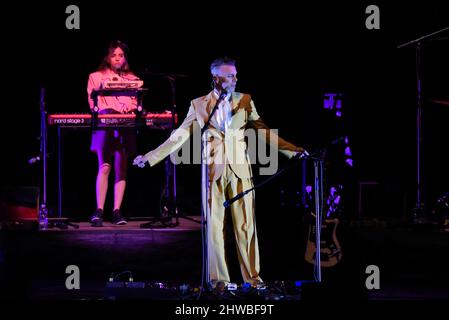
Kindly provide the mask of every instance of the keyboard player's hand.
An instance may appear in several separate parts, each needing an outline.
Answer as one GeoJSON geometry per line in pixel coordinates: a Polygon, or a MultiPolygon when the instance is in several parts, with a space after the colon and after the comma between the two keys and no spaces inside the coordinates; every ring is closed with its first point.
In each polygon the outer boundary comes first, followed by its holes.
{"type": "Polygon", "coordinates": [[[129,112],[133,110],[131,109],[127,106],[124,106],[122,110],[122,114],[123,113],[127,114],[130,113],[132,112],[129,112]]]}
{"type": "Polygon", "coordinates": [[[134,165],[138,166],[140,168],[144,168],[148,161],[147,160],[144,155],[139,155],[134,159],[133,164],[134,165]]]}

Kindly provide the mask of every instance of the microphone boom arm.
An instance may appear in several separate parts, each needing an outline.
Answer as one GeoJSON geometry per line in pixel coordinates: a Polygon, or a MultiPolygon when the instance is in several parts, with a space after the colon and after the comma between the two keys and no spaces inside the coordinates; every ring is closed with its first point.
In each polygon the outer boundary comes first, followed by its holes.
{"type": "MultiPolygon", "coordinates": [[[[264,185],[291,167],[297,162],[293,161],[290,164],[280,170],[275,174],[256,185],[251,188],[241,192],[234,197],[224,202],[223,205],[225,208],[229,207],[232,203],[238,200],[250,192],[264,185]]],[[[310,159],[311,160],[321,161],[322,159],[322,154],[323,154],[322,150],[320,150],[306,157],[303,153],[299,158],[298,155],[294,156],[291,160],[295,160],[301,159],[306,160],[310,159]]]]}

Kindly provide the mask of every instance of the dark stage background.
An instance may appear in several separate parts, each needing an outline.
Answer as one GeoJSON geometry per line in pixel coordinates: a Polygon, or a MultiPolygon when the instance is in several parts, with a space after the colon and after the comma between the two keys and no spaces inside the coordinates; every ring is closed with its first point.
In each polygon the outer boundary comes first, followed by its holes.
{"type": "MultiPolygon", "coordinates": [[[[3,95],[1,136],[3,148],[0,184],[2,189],[40,185],[40,164],[29,165],[28,160],[39,153],[39,94],[41,86],[45,88],[48,113],[88,112],[86,88],[88,74],[97,68],[110,40],[120,39],[130,46],[130,64],[133,69],[189,75],[176,81],[176,98],[180,119],[184,118],[191,99],[208,93],[210,86],[209,64],[215,57],[227,55],[237,59],[239,75],[238,91],[251,93],[260,114],[270,127],[279,129],[282,137],[311,151],[325,146],[344,132],[348,134],[355,168],[344,172],[330,172],[332,176],[344,176],[348,183],[346,218],[358,217],[358,183],[370,181],[379,183],[364,200],[365,215],[395,217],[410,216],[416,200],[416,98],[415,53],[413,48],[396,49],[397,45],[443,28],[449,24],[442,6],[428,2],[417,4],[403,1],[391,3],[376,2],[380,9],[380,30],[367,30],[365,9],[371,2],[348,2],[344,1],[286,4],[276,1],[250,4],[211,4],[204,2],[106,2],[74,2],[46,3],[40,1],[32,4],[10,3],[2,10],[1,31],[3,95]],[[332,113],[323,109],[323,93],[343,92],[343,118],[337,123],[332,113]],[[67,30],[65,7],[74,3],[80,7],[80,30],[67,30]]],[[[449,189],[446,146],[446,121],[449,117],[449,106],[436,105],[430,100],[448,97],[449,70],[448,66],[449,40],[424,42],[422,52],[424,105],[423,110],[423,164],[424,202],[430,210],[438,198],[449,189]]],[[[95,155],[89,152],[89,132],[71,131],[66,133],[64,141],[64,216],[83,220],[95,210],[94,186],[97,167],[95,155]]],[[[294,209],[301,176],[297,171],[292,171],[258,192],[257,204],[261,229],[278,219],[283,225],[301,214],[294,209]],[[279,213],[282,190],[292,205],[285,217],[279,213]]],[[[128,216],[157,215],[160,190],[164,176],[162,164],[154,168],[142,170],[130,167],[124,210],[128,216]]],[[[195,215],[200,213],[200,171],[198,166],[180,165],[178,169],[178,205],[184,214],[195,215]]],[[[167,79],[147,76],[142,76],[150,92],[144,101],[145,108],[155,112],[170,108],[170,93],[167,79]]],[[[55,130],[49,132],[49,158],[48,205],[56,207],[56,177],[55,130]]],[[[144,153],[166,139],[164,133],[151,131],[139,136],[139,150],[144,153]]],[[[312,168],[307,168],[308,178],[313,174],[312,168]]],[[[436,38],[449,36],[447,31],[436,38]]],[[[108,207],[113,199],[108,196],[108,207]]]]}

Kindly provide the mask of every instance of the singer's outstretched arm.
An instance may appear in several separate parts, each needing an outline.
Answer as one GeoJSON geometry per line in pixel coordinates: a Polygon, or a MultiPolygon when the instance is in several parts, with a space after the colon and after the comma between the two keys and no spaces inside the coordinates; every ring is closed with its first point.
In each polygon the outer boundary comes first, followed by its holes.
{"type": "Polygon", "coordinates": [[[262,119],[258,114],[253,101],[251,99],[250,106],[250,110],[248,120],[249,125],[257,130],[260,129],[264,130],[264,138],[267,144],[268,144],[273,148],[283,154],[289,158],[291,158],[298,153],[304,153],[305,149],[301,147],[298,147],[280,137],[267,126],[262,119]]]}
{"type": "Polygon", "coordinates": [[[180,127],[173,132],[168,139],[157,148],[149,152],[142,156],[137,156],[133,163],[139,166],[142,166],[138,163],[145,165],[146,162],[149,162],[150,166],[153,166],[161,161],[167,157],[167,156],[176,151],[185,143],[192,134],[194,130],[198,130],[199,126],[194,124],[197,120],[193,104],[191,104],[187,115],[180,127]]]}

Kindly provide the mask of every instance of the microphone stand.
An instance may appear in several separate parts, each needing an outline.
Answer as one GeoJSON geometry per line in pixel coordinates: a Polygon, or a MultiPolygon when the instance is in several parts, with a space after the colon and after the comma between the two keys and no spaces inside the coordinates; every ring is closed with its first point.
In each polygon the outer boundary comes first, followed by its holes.
{"type": "Polygon", "coordinates": [[[314,269],[315,271],[315,280],[320,283],[322,279],[321,276],[321,230],[324,198],[323,195],[323,157],[318,158],[312,158],[314,163],[314,169],[315,174],[314,179],[315,206],[316,213],[315,222],[315,242],[316,248],[314,269]]]}
{"type": "MultiPolygon", "coordinates": [[[[202,183],[203,185],[201,189],[202,195],[201,203],[202,219],[202,233],[203,253],[202,252],[203,259],[202,276],[201,283],[201,288],[204,288],[204,279],[208,285],[210,281],[209,271],[208,258],[208,241],[209,228],[207,228],[207,223],[209,215],[209,206],[207,205],[209,197],[209,176],[207,164],[207,158],[205,166],[203,163],[203,156],[204,148],[203,135],[209,127],[212,118],[214,114],[217,110],[220,102],[225,98],[227,94],[227,90],[222,90],[220,95],[215,104],[207,120],[204,125],[201,129],[200,139],[201,139],[200,157],[201,161],[200,162],[202,173],[202,183]],[[206,233],[204,236],[204,226],[206,226],[206,233]],[[204,208],[204,204],[206,204],[206,208],[204,208]],[[206,201],[202,200],[206,199],[206,201]]],[[[201,295],[202,290],[200,290],[197,300],[201,295]]]]}
{"type": "Polygon", "coordinates": [[[250,192],[261,187],[273,179],[278,176],[291,167],[297,163],[293,160],[304,160],[323,161],[321,158],[322,151],[320,150],[308,156],[304,156],[300,157],[296,156],[292,158],[291,159],[291,163],[283,168],[273,175],[256,185],[255,185],[251,188],[244,191],[243,191],[232,198],[224,202],[223,205],[225,208],[229,207],[232,203],[241,198],[250,192]]]}
{"type": "Polygon", "coordinates": [[[46,230],[48,227],[48,219],[47,196],[47,130],[46,121],[45,98],[45,89],[41,87],[40,98],[40,127],[41,131],[40,142],[40,159],[42,159],[42,186],[43,192],[39,209],[38,217],[39,229],[42,230],[46,230]]]}
{"type": "MultiPolygon", "coordinates": [[[[176,166],[170,162],[170,158],[165,160],[165,187],[163,193],[167,202],[166,205],[161,204],[163,196],[161,194],[160,216],[140,225],[140,228],[152,228],[159,222],[158,228],[171,228],[179,225],[178,215],[177,200],[176,202],[177,197],[176,193],[177,189],[176,166]],[[173,217],[175,218],[175,223],[171,222],[173,217]]],[[[177,75],[164,73],[154,73],[145,69],[142,73],[166,78],[169,82],[171,95],[171,112],[172,116],[171,121],[171,128],[174,129],[176,124],[176,118],[177,114],[176,109],[176,103],[175,99],[176,91],[175,82],[177,75]]],[[[189,217],[185,217],[183,218],[197,222],[197,221],[189,217]]]]}
{"type": "MultiPolygon", "coordinates": [[[[224,202],[223,204],[225,208],[229,207],[234,202],[246,195],[248,193],[262,186],[296,164],[296,160],[300,160],[305,161],[312,160],[314,164],[314,169],[315,175],[314,179],[315,209],[316,214],[315,217],[315,241],[316,245],[315,264],[315,281],[320,282],[322,281],[321,272],[321,250],[320,245],[321,233],[320,235],[322,221],[323,207],[323,169],[324,155],[327,148],[316,151],[309,156],[297,155],[292,158],[292,163],[283,168],[273,175],[253,187],[238,194],[234,197],[224,202]]],[[[332,144],[336,143],[337,139],[332,144]]]]}
{"type": "MultiPolygon", "coordinates": [[[[146,223],[141,224],[139,228],[152,228],[158,221],[161,225],[157,228],[175,227],[179,225],[179,218],[183,218],[198,223],[202,222],[184,215],[180,215],[177,206],[177,188],[176,167],[169,158],[165,160],[165,188],[164,193],[167,200],[167,206],[161,205],[160,211],[161,209],[160,217],[152,220],[146,223]],[[171,222],[173,216],[175,219],[175,223],[171,222]]],[[[187,77],[187,75],[177,74],[151,72],[146,69],[140,73],[166,78],[169,82],[171,95],[171,111],[172,115],[171,124],[171,128],[175,128],[177,112],[176,109],[176,87],[175,82],[177,77],[187,77]]]]}
{"type": "Polygon", "coordinates": [[[423,103],[422,94],[422,89],[421,50],[421,45],[422,41],[449,29],[449,27],[445,28],[408,42],[401,44],[397,46],[398,49],[410,46],[415,44],[416,63],[415,63],[417,83],[417,108],[416,112],[417,116],[416,120],[417,132],[416,141],[417,151],[416,155],[417,159],[417,179],[416,202],[413,212],[413,224],[423,224],[426,220],[426,209],[423,199],[422,201],[423,187],[421,176],[422,170],[422,155],[421,157],[422,149],[422,107],[423,103]]]}
{"type": "MultiPolygon", "coordinates": [[[[291,160],[304,160],[323,161],[324,155],[331,146],[336,145],[342,141],[344,141],[344,137],[339,137],[330,142],[325,148],[319,149],[311,154],[307,156],[303,154],[294,156],[291,160]]],[[[227,208],[234,202],[253,190],[262,186],[291,167],[296,162],[292,161],[292,163],[280,170],[275,174],[266,179],[260,183],[251,188],[240,193],[234,197],[224,202],[223,205],[227,208]]]]}

